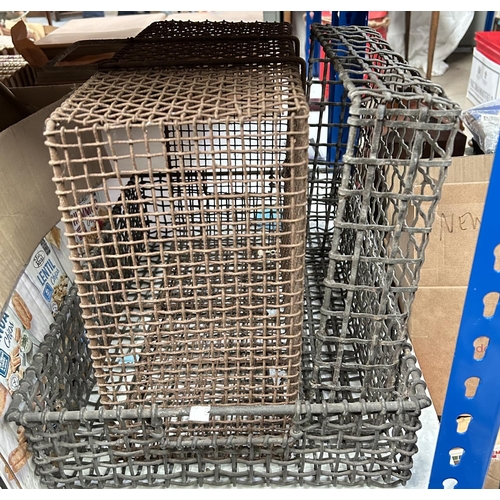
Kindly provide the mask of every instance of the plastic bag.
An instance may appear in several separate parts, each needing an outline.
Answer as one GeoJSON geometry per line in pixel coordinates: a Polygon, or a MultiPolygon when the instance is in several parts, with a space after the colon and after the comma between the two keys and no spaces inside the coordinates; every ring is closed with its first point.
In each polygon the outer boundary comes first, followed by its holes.
{"type": "MultiPolygon", "coordinates": [[[[448,65],[444,60],[454,52],[470,26],[474,17],[474,11],[441,11],[440,15],[432,71],[432,76],[440,76],[447,71],[448,65]]],[[[425,74],[427,70],[427,61],[430,31],[431,11],[412,11],[411,15],[409,53],[408,58],[411,65],[417,68],[422,68],[425,74]]],[[[405,24],[405,11],[393,11],[389,13],[390,22],[388,30],[387,41],[395,51],[404,55],[405,24]]]]}
{"type": "Polygon", "coordinates": [[[493,100],[471,108],[462,112],[462,120],[472,134],[474,139],[485,154],[494,153],[497,147],[500,129],[500,100],[493,100]]]}

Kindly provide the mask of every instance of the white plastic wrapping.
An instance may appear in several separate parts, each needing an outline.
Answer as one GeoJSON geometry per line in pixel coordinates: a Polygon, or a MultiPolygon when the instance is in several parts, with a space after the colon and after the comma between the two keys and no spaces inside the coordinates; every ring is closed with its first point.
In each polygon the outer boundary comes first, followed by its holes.
{"type": "Polygon", "coordinates": [[[491,154],[496,151],[500,130],[500,100],[494,100],[479,105],[466,110],[462,113],[462,119],[464,123],[471,132],[474,139],[485,154],[491,154]]]}
{"type": "MultiPolygon", "coordinates": [[[[447,70],[449,65],[445,63],[446,58],[454,52],[467,31],[474,17],[474,11],[442,11],[440,15],[432,71],[432,76],[442,76],[447,70]]],[[[409,51],[408,58],[411,65],[417,68],[421,68],[425,73],[427,69],[427,63],[431,18],[431,12],[412,11],[411,16],[409,51]]],[[[405,11],[391,11],[389,15],[390,21],[387,38],[388,42],[395,51],[404,55],[405,49],[405,11]]]]}

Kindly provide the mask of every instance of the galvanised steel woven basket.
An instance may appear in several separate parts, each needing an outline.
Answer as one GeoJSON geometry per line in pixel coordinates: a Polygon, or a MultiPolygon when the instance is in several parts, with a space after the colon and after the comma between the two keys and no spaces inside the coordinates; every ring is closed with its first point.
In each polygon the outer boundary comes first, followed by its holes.
{"type": "Polygon", "coordinates": [[[307,83],[308,101],[311,107],[310,128],[310,171],[308,187],[308,223],[306,257],[310,271],[308,282],[311,291],[315,316],[311,373],[306,382],[306,388],[329,402],[366,400],[370,401],[391,400],[397,387],[401,357],[408,339],[408,319],[443,182],[450,162],[454,139],[459,123],[460,107],[448,99],[440,86],[426,80],[397,54],[378,33],[369,28],[350,26],[313,25],[307,83]],[[324,53],[321,58],[314,58],[318,45],[324,53]]]}
{"type": "Polygon", "coordinates": [[[71,246],[75,272],[99,390],[105,407],[156,404],[160,406],[292,403],[298,395],[303,309],[308,110],[298,70],[294,64],[264,64],[257,66],[214,66],[98,73],[72,95],[48,120],[45,132],[62,213],[71,246]]]}
{"type": "MultiPolygon", "coordinates": [[[[24,427],[38,475],[42,484],[50,488],[110,488],[197,486],[393,486],[404,484],[411,478],[412,458],[416,451],[416,433],[421,427],[419,417],[422,409],[430,404],[409,346],[405,346],[399,369],[400,391],[393,401],[318,403],[305,399],[303,392],[296,404],[235,405],[212,407],[207,423],[194,422],[190,417],[190,408],[160,408],[156,405],[125,409],[121,408],[105,409],[100,400],[76,290],[74,286],[26,374],[4,418],[24,427]],[[270,415],[283,417],[290,425],[279,434],[244,434],[237,431],[227,434],[228,424],[254,426],[270,415]]],[[[311,335],[304,335],[305,353],[310,352],[311,335]]],[[[306,372],[311,362],[307,353],[302,359],[306,372]]]]}

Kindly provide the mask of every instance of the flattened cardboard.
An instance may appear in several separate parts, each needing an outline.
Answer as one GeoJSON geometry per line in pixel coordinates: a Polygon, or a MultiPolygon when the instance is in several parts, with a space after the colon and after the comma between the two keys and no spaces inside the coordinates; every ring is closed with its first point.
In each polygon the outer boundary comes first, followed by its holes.
{"type": "Polygon", "coordinates": [[[165,20],[167,16],[165,13],[147,14],[123,16],[107,16],[102,18],[80,19],[76,19],[69,21],[59,28],[41,39],[36,41],[35,45],[42,48],[65,47],[82,40],[109,39],[123,39],[135,36],[153,22],[165,20]]]}
{"type": "Polygon", "coordinates": [[[437,209],[429,244],[426,251],[426,260],[420,276],[420,287],[462,287],[467,285],[471,268],[471,258],[474,254],[488,183],[484,182],[451,184],[447,182],[443,189],[443,197],[437,209]]]}
{"type": "MultiPolygon", "coordinates": [[[[493,154],[453,158],[447,179],[443,187],[441,200],[436,211],[436,216],[425,254],[425,261],[422,267],[419,285],[412,308],[410,322],[410,336],[438,415],[442,413],[443,406],[464,303],[478,235],[491,168],[493,154]]],[[[484,349],[484,346],[477,346],[477,350],[484,349]]]]}
{"type": "Polygon", "coordinates": [[[33,41],[30,39],[31,33],[28,35],[28,29],[23,19],[14,25],[11,29],[11,34],[14,45],[16,49],[32,67],[43,67],[48,63],[48,59],[45,53],[39,48],[35,46],[33,41]]]}
{"type": "Polygon", "coordinates": [[[47,146],[45,146],[43,133],[45,120],[61,101],[57,101],[0,133],[0,184],[2,191],[0,198],[0,276],[0,310],[3,309],[22,271],[33,251],[43,238],[60,219],[58,203],[52,178],[53,173],[49,163],[49,154],[47,146]]]}

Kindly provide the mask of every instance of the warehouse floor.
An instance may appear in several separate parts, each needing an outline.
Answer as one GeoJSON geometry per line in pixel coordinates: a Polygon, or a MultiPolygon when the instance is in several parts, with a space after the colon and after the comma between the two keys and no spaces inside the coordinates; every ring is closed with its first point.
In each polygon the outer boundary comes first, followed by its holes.
{"type": "Polygon", "coordinates": [[[466,52],[456,51],[448,57],[447,62],[450,68],[441,76],[432,78],[433,81],[443,86],[449,98],[457,102],[463,110],[468,109],[474,105],[466,98],[467,89],[470,73],[472,61],[472,52],[466,52]]]}

